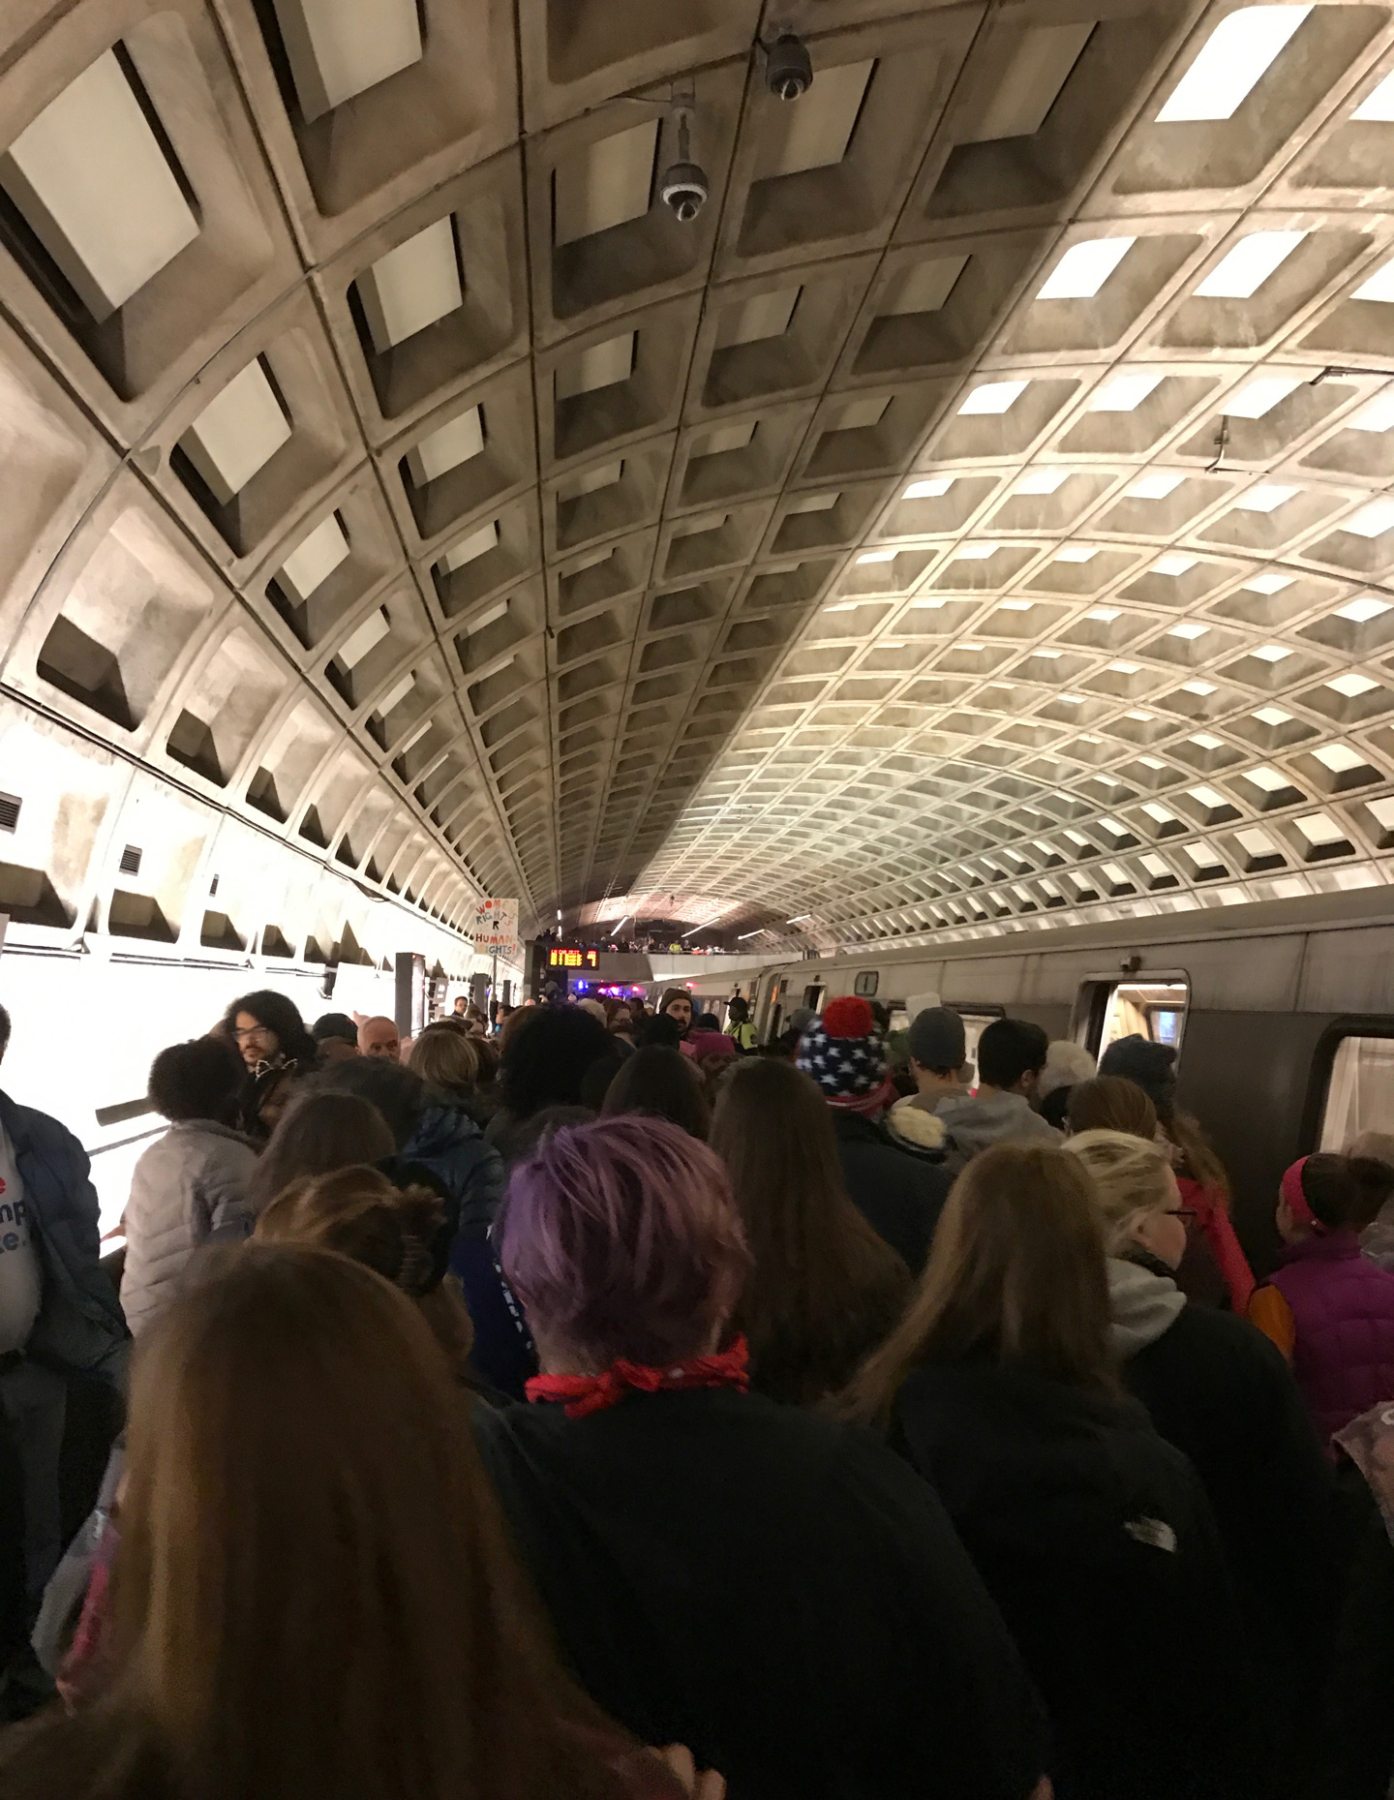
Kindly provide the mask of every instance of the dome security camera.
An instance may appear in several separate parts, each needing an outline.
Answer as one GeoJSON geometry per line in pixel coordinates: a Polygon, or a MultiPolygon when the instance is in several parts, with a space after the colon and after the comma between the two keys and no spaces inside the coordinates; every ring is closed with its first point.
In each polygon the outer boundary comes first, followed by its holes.
{"type": "Polygon", "coordinates": [[[679,158],[666,168],[659,183],[661,200],[681,223],[688,224],[696,219],[709,196],[709,181],[705,170],[690,157],[690,128],[688,115],[684,112],[677,116],[679,158]]]}
{"type": "Polygon", "coordinates": [[[792,32],[781,32],[766,47],[766,84],[771,95],[782,101],[791,102],[801,98],[813,83],[813,69],[810,54],[801,39],[792,32]]]}
{"type": "Polygon", "coordinates": [[[697,164],[685,160],[670,165],[663,175],[660,192],[664,203],[679,221],[689,223],[695,219],[708,198],[709,188],[705,171],[697,164]]]}

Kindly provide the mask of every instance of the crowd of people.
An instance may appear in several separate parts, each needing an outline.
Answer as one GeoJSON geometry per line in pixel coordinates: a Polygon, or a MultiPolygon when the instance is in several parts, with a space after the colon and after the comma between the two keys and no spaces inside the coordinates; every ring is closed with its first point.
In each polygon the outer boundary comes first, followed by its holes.
{"type": "Polygon", "coordinates": [[[611,999],[480,1011],[467,1000],[407,1041],[392,1020],[330,1014],[308,1026],[283,995],[245,994],[205,1037],[161,1050],[149,1073],[149,1100],[169,1126],[136,1164],[118,1257],[103,1260],[85,1155],[64,1125],[0,1096],[0,1710],[0,1792],[17,1800],[602,1800],[1386,1800],[1394,1770],[1394,1138],[1375,1135],[1292,1164],[1272,1199],[1282,1255],[1256,1278],[1233,1226],[1228,1177],[1201,1124],[1178,1104],[1174,1052],[1141,1036],[1110,1043],[1099,1062],[1023,1018],[994,1020],[974,1046],[951,1007],[919,1005],[898,1044],[870,1001],[840,996],[762,1045],[741,997],[710,1014],[675,987],[654,1006],[611,999]]]}

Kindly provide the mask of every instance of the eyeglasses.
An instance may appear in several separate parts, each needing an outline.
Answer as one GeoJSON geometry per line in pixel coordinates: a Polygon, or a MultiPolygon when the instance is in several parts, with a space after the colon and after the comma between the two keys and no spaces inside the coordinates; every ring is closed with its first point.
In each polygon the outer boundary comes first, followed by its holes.
{"type": "Polygon", "coordinates": [[[258,1023],[251,1028],[234,1028],[233,1035],[238,1042],[249,1041],[256,1038],[263,1038],[272,1034],[270,1029],[258,1023]]]}

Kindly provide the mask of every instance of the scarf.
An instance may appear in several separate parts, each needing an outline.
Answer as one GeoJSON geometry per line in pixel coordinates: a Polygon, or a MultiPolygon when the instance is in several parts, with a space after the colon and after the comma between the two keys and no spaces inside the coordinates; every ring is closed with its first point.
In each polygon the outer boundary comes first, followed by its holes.
{"type": "Polygon", "coordinates": [[[564,1402],[567,1418],[581,1418],[616,1406],[627,1394],[698,1389],[731,1388],[742,1393],[749,1390],[749,1354],[747,1340],[741,1335],[725,1351],[658,1368],[619,1359],[607,1369],[595,1375],[540,1375],[529,1379],[524,1386],[530,1403],[564,1402]]]}

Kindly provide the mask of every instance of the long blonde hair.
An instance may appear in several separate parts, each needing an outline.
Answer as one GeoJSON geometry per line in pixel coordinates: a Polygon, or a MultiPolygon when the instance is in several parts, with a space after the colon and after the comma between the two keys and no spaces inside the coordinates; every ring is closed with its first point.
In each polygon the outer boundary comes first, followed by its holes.
{"type": "Polygon", "coordinates": [[[956,1179],[935,1233],[929,1262],[900,1325],[867,1360],[845,1392],[841,1411],[867,1421],[888,1421],[904,1379],[921,1363],[984,1359],[1000,1365],[1027,1368],[1077,1387],[1113,1390],[1114,1379],[1108,1344],[1109,1306],[1104,1243],[1088,1176],[1080,1162],[1054,1146],[1007,1142],[977,1155],[956,1179]]]}
{"type": "Polygon", "coordinates": [[[466,1376],[474,1338],[473,1327],[458,1280],[444,1269],[446,1210],[440,1197],[422,1186],[399,1189],[381,1172],[361,1165],[292,1182],[256,1220],[255,1239],[333,1250],[373,1269],[415,1300],[458,1375],[466,1376]]]}
{"type": "Polygon", "coordinates": [[[329,1252],[255,1244],[209,1256],[207,1275],[174,1301],[143,1337],[135,1358],[120,1546],[112,1584],[113,1687],[88,1712],[10,1737],[0,1755],[0,1784],[9,1800],[146,1800],[248,1800],[324,1794],[364,1800],[616,1800],[621,1786],[569,1726],[605,1730],[603,1718],[560,1671],[518,1567],[469,1430],[466,1409],[418,1312],[378,1274],[329,1252]]]}
{"type": "Polygon", "coordinates": [[[1177,1189],[1167,1150],[1160,1144],[1120,1131],[1100,1129],[1077,1133],[1066,1141],[1065,1151],[1079,1159],[1092,1178],[1094,1196],[1109,1253],[1115,1256],[1132,1242],[1135,1222],[1151,1213],[1161,1211],[1176,1201],[1177,1189]]]}

